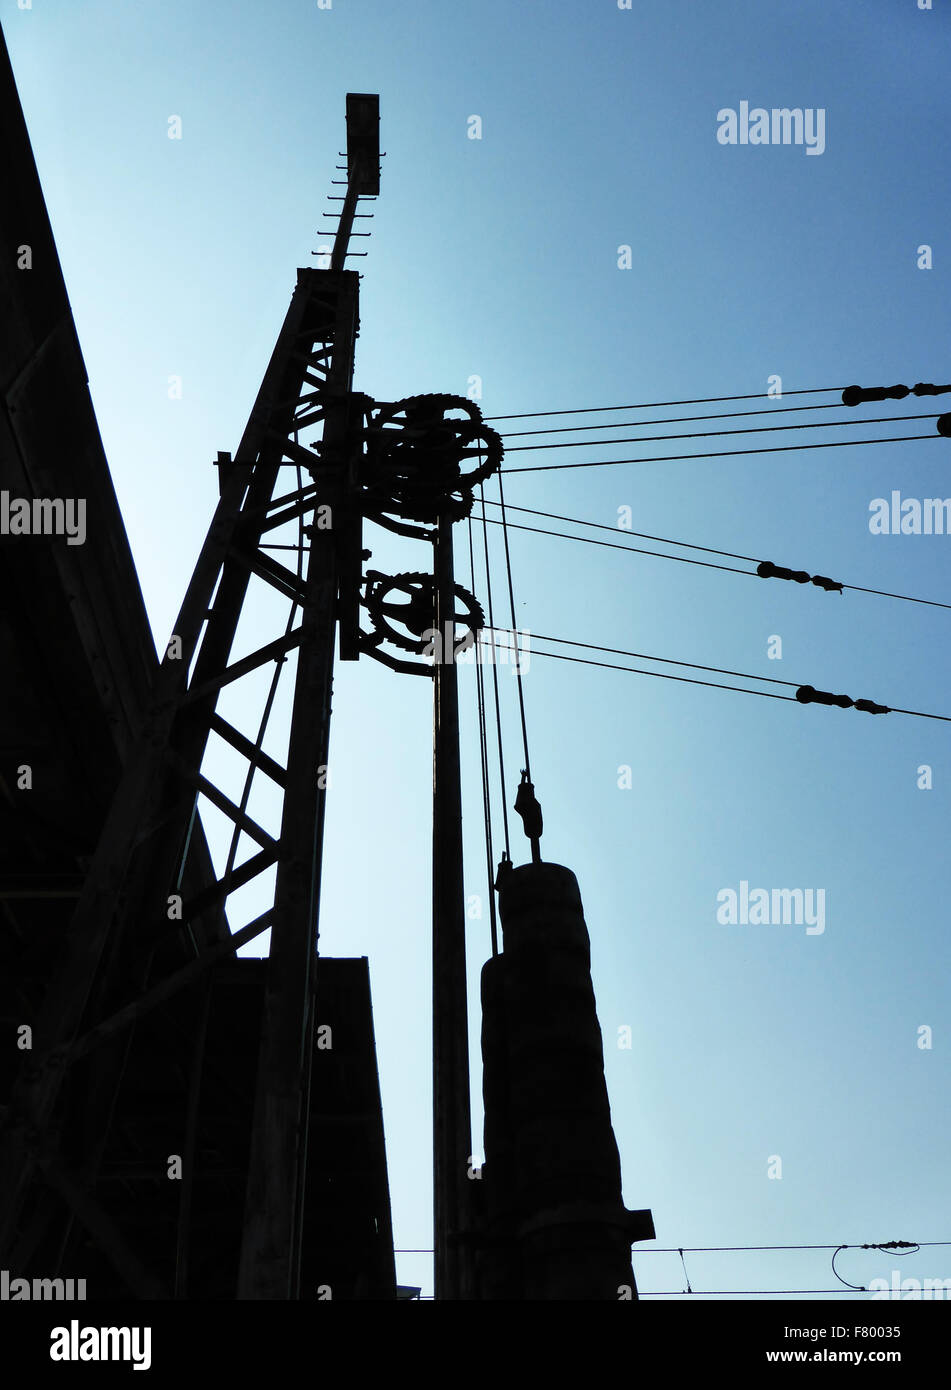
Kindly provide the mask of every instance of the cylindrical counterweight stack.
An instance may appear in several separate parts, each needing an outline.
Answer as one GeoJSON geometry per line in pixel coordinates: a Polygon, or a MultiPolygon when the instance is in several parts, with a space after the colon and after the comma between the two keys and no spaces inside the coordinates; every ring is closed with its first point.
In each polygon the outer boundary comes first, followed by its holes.
{"type": "Polygon", "coordinates": [[[602,1041],[591,980],[589,940],[577,881],[569,869],[550,863],[534,863],[511,870],[500,885],[499,906],[504,936],[504,952],[486,963],[482,976],[485,1130],[482,1199],[485,1222],[480,1260],[481,1297],[492,1299],[612,1299],[636,1297],[630,1254],[631,1241],[654,1236],[649,1212],[627,1212],[622,1203],[620,1166],[604,1075],[602,1041]]]}

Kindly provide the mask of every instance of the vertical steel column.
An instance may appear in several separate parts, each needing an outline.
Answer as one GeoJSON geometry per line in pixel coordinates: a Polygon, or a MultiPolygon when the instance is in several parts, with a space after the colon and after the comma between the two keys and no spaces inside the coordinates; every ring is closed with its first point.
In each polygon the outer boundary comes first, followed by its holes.
{"type": "Polygon", "coordinates": [[[339,506],[348,453],[348,396],[351,389],[357,321],[358,275],[348,271],[341,279],[327,389],[321,462],[316,470],[321,502],[331,505],[331,528],[312,527],[296,680],[287,763],[287,775],[265,997],[238,1295],[250,1299],[293,1299],[299,1297],[299,1254],[309,1097],[306,1093],[312,1034],[326,772],[328,762],[334,648],[336,633],[337,539],[332,522],[339,506]]]}
{"type": "Polygon", "coordinates": [[[440,1299],[472,1299],[471,1250],[468,1243],[469,1211],[468,1171],[471,1149],[461,791],[457,675],[453,640],[454,584],[451,517],[442,514],[434,547],[436,654],[434,684],[433,901],[433,1106],[435,1298],[440,1299]]]}

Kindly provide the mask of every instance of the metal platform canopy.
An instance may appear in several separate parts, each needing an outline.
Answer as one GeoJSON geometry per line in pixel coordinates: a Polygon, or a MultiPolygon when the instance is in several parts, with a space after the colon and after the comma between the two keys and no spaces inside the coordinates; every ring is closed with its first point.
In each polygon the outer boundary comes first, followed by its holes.
{"type": "MultiPolygon", "coordinates": [[[[236,959],[224,902],[197,815],[195,786],[177,782],[148,825],[146,840],[182,815],[188,832],[177,856],[174,885],[188,909],[179,922],[134,893],[105,924],[93,956],[78,913],[108,821],[122,825],[114,797],[144,745],[142,730],[162,676],[90,400],[86,374],[6,48],[0,35],[0,231],[5,252],[0,261],[0,504],[23,499],[31,516],[83,522],[72,533],[0,534],[0,1155],[6,1176],[0,1187],[0,1264],[16,1276],[88,1278],[88,1297],[234,1297],[242,1232],[250,1116],[259,1040],[237,998],[261,1012],[263,964],[236,959]],[[220,1189],[222,1210],[214,1223],[212,1193],[220,1189]],[[244,1164],[237,1178],[220,1170],[244,1164]]],[[[309,1076],[346,1072],[350,1113],[323,1101],[313,1121],[322,1142],[302,1167],[302,1183],[315,1204],[304,1228],[301,1265],[311,1283],[331,1283],[325,1268],[335,1269],[342,1297],[395,1297],[389,1206],[365,963],[326,961],[315,1011],[319,1023],[336,1018],[340,1058],[310,1057],[309,1076]],[[320,1190],[330,1184],[336,1204],[332,1222],[321,1216],[320,1190]],[[350,1138],[354,1125],[365,1138],[361,1178],[350,1138]],[[309,1242],[323,1231],[331,1240],[315,1266],[309,1242]],[[346,1249],[332,1246],[346,1226],[346,1249]]],[[[237,549],[229,553],[228,583],[240,589],[252,567],[274,584],[293,591],[293,575],[237,549]]],[[[219,720],[240,752],[248,742],[219,720]]],[[[259,754],[265,772],[277,766],[259,754]]]]}

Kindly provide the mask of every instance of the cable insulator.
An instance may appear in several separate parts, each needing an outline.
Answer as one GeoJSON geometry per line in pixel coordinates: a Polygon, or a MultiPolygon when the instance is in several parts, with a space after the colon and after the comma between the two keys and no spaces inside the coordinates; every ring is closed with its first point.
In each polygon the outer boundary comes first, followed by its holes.
{"type": "Polygon", "coordinates": [[[911,393],[909,388],[904,385],[899,384],[889,387],[864,388],[856,385],[845,388],[842,393],[842,403],[848,406],[855,406],[862,403],[892,399],[902,400],[911,393]]]}
{"type": "Polygon", "coordinates": [[[794,571],[788,568],[776,565],[768,561],[763,561],[757,567],[756,573],[763,578],[775,577],[803,584],[810,582],[810,575],[804,571],[794,571]]]}
{"type": "Polygon", "coordinates": [[[889,707],[877,704],[869,700],[862,699],[854,700],[846,695],[836,695],[829,692],[819,691],[810,685],[798,687],[795,698],[802,703],[818,703],[846,708],[852,707],[873,714],[878,714],[891,712],[889,707]]]}
{"type": "Polygon", "coordinates": [[[803,584],[810,582],[827,591],[834,591],[843,592],[843,584],[824,576],[810,576],[806,571],[794,571],[788,568],[776,565],[768,560],[758,563],[756,574],[765,578],[775,577],[803,584]]]}
{"type": "Polygon", "coordinates": [[[819,691],[812,686],[806,685],[797,689],[795,698],[802,703],[809,703],[814,702],[846,708],[851,707],[853,703],[852,699],[846,695],[835,695],[829,692],[819,691]]]}
{"type": "Polygon", "coordinates": [[[944,437],[951,437],[951,412],[938,417],[936,424],[938,434],[944,437]]]}
{"type": "Polygon", "coordinates": [[[913,394],[917,396],[925,396],[943,394],[951,391],[951,384],[940,386],[928,383],[917,383],[912,389],[913,394]]]}

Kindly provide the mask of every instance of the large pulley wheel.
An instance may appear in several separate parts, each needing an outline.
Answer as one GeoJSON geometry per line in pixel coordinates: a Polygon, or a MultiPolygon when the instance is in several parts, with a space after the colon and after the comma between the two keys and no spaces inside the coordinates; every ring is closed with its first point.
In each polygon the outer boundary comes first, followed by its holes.
{"type": "MultiPolygon", "coordinates": [[[[370,570],[366,577],[366,593],[364,601],[378,642],[385,640],[402,649],[419,655],[432,650],[435,627],[435,586],[432,574],[411,572],[388,576],[370,570]],[[397,601],[389,596],[394,593],[403,595],[403,601],[397,601]]],[[[474,596],[461,586],[455,585],[452,616],[446,620],[454,625],[454,641],[456,650],[471,646],[477,633],[485,624],[484,612],[474,596]],[[458,634],[460,628],[465,629],[461,642],[458,634]]]]}

